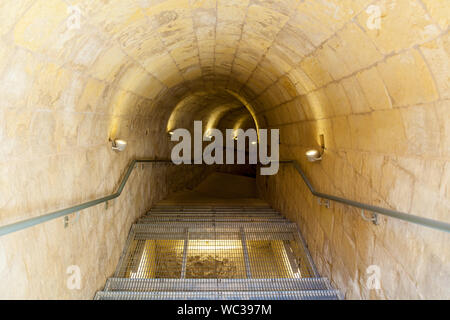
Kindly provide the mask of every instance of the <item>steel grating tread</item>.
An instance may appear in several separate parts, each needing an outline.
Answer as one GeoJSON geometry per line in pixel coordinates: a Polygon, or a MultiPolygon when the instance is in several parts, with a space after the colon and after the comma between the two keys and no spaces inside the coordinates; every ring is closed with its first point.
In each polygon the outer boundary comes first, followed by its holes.
{"type": "Polygon", "coordinates": [[[274,210],[273,208],[269,207],[250,207],[242,206],[224,206],[220,207],[214,206],[204,206],[202,207],[190,206],[172,207],[166,206],[164,207],[152,207],[151,210],[239,210],[248,211],[257,210],[261,211],[274,210]]]}
{"type": "Polygon", "coordinates": [[[132,230],[138,233],[141,232],[158,232],[184,233],[186,228],[189,228],[190,232],[236,232],[242,229],[246,232],[258,232],[262,233],[267,232],[292,232],[297,230],[297,224],[287,221],[285,222],[264,223],[258,222],[244,222],[240,223],[233,222],[229,223],[225,222],[197,222],[199,223],[191,222],[165,222],[141,223],[133,224],[132,230]]]}
{"type": "Polygon", "coordinates": [[[177,216],[166,217],[156,216],[145,216],[139,219],[143,221],[214,221],[235,222],[246,221],[255,222],[262,221],[266,222],[288,221],[284,218],[279,216],[271,217],[244,217],[210,216],[201,217],[197,216],[181,216],[177,215],[177,216]]]}
{"type": "Polygon", "coordinates": [[[279,212],[273,211],[262,212],[254,211],[203,211],[199,212],[193,211],[150,211],[145,215],[149,216],[160,215],[164,215],[168,216],[173,215],[196,215],[200,216],[205,215],[214,215],[216,216],[225,215],[242,216],[240,215],[257,216],[281,216],[279,212]]]}
{"type": "Polygon", "coordinates": [[[181,211],[177,210],[167,210],[161,211],[149,210],[151,211],[147,211],[147,215],[152,215],[159,214],[163,215],[174,214],[196,214],[200,215],[209,214],[213,214],[218,215],[222,214],[245,215],[278,215],[281,214],[277,211],[272,210],[268,211],[257,211],[227,210],[223,210],[219,211],[213,210],[203,210],[199,211],[195,210],[185,210],[181,211]]]}
{"type": "Polygon", "coordinates": [[[240,228],[244,228],[250,230],[253,228],[254,230],[258,229],[263,230],[271,230],[276,231],[277,229],[286,227],[293,229],[292,223],[287,221],[283,222],[231,222],[215,221],[205,222],[183,221],[169,221],[171,222],[164,221],[152,222],[140,221],[136,225],[152,228],[189,228],[190,231],[195,231],[195,229],[204,228],[208,228],[223,229],[227,228],[236,230],[240,228]]]}
{"type": "Polygon", "coordinates": [[[148,211],[149,214],[152,213],[168,214],[169,213],[194,213],[198,214],[213,213],[219,214],[220,213],[224,213],[245,214],[252,214],[250,213],[257,214],[277,214],[280,212],[270,209],[272,210],[213,210],[209,209],[205,210],[195,210],[191,209],[187,210],[188,209],[182,210],[153,210],[148,211]]]}
{"type": "Polygon", "coordinates": [[[259,224],[263,223],[268,224],[279,223],[283,224],[284,223],[293,223],[285,219],[236,219],[208,218],[178,218],[164,219],[154,218],[156,219],[148,218],[139,218],[136,223],[142,223],[147,224],[152,223],[156,224],[167,223],[178,223],[182,222],[187,223],[211,223],[215,222],[220,223],[227,223],[231,224],[233,223],[237,224],[242,223],[250,223],[259,224]]]}
{"type": "Polygon", "coordinates": [[[232,209],[251,210],[255,209],[266,210],[272,209],[270,206],[266,205],[255,206],[235,205],[213,205],[215,204],[207,205],[191,205],[187,204],[189,205],[156,205],[151,208],[154,209],[175,209],[179,210],[188,209],[218,209],[216,210],[225,209],[232,209]]]}
{"type": "Polygon", "coordinates": [[[145,216],[151,217],[158,216],[164,217],[179,216],[194,216],[198,217],[215,216],[221,216],[241,218],[242,217],[282,217],[282,215],[277,212],[269,212],[265,213],[255,212],[210,212],[212,211],[197,213],[199,212],[194,212],[188,211],[190,212],[148,212],[145,216]]]}
{"type": "Polygon", "coordinates": [[[148,239],[185,240],[186,230],[189,230],[190,240],[201,239],[232,240],[241,240],[240,232],[244,232],[248,240],[293,240],[298,229],[296,224],[288,222],[289,223],[232,223],[228,224],[224,223],[203,223],[201,224],[189,223],[185,225],[182,223],[143,223],[133,224],[130,233],[131,239],[142,240],[148,239]]]}
{"type": "Polygon", "coordinates": [[[279,212],[249,212],[235,211],[237,212],[230,211],[216,212],[212,211],[196,212],[189,211],[181,212],[172,212],[174,211],[166,212],[153,212],[149,211],[147,215],[150,216],[161,215],[159,216],[181,215],[192,215],[201,216],[210,215],[221,216],[219,215],[234,216],[238,217],[241,216],[281,216],[279,212]]]}
{"type": "Polygon", "coordinates": [[[256,219],[257,220],[270,220],[285,219],[285,217],[278,215],[224,215],[214,214],[210,215],[210,214],[206,215],[178,214],[174,215],[145,215],[140,218],[143,219],[162,219],[160,220],[180,219],[227,219],[231,221],[240,220],[256,219]]]}
{"type": "Polygon", "coordinates": [[[141,292],[119,291],[100,291],[95,295],[94,300],[339,300],[339,292],[336,290],[307,290],[303,291],[257,291],[235,292],[168,292],[164,291],[158,292],[141,292]]]}
{"type": "Polygon", "coordinates": [[[164,279],[124,278],[109,278],[105,286],[104,291],[130,291],[139,292],[143,291],[147,292],[158,291],[173,291],[192,292],[215,291],[221,292],[230,291],[287,291],[310,290],[333,290],[327,278],[289,278],[259,279],[164,279]]]}

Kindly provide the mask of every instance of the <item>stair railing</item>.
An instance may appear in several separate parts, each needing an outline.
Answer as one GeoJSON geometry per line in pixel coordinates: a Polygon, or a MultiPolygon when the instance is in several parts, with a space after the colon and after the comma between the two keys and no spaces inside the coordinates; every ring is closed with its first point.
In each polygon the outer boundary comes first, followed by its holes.
{"type": "MultiPolygon", "coordinates": [[[[351,200],[323,193],[316,191],[296,160],[286,160],[279,163],[291,164],[301,176],[303,180],[312,194],[320,199],[325,199],[341,203],[362,209],[361,213],[363,218],[367,219],[364,214],[364,210],[380,214],[442,231],[450,233],[450,223],[426,218],[393,210],[366,204],[351,200]]],[[[106,196],[67,208],[59,210],[36,217],[20,221],[0,227],[0,236],[8,234],[34,226],[82,210],[108,201],[116,198],[120,196],[134,168],[137,163],[172,163],[172,160],[144,159],[134,159],[129,165],[116,192],[106,196]]],[[[369,220],[376,223],[376,214],[369,220]]]]}
{"type": "MultiPolygon", "coordinates": [[[[319,198],[319,203],[321,203],[320,199],[325,199],[349,205],[361,209],[361,215],[364,219],[372,222],[376,225],[378,223],[377,218],[377,213],[387,216],[423,226],[446,232],[450,233],[450,223],[431,219],[410,214],[389,209],[366,204],[340,197],[316,191],[296,160],[286,160],[279,163],[291,164],[300,175],[311,193],[315,196],[319,198]],[[368,211],[374,213],[371,218],[367,218],[364,211],[368,211]]],[[[329,208],[329,203],[326,204],[329,208]]]]}
{"type": "Polygon", "coordinates": [[[133,159],[129,165],[116,191],[110,195],[106,196],[67,208],[59,210],[46,214],[0,227],[0,236],[12,233],[24,229],[73,213],[78,212],[82,210],[108,201],[116,198],[120,196],[133,170],[138,163],[173,163],[169,160],[145,159],[133,159]]]}

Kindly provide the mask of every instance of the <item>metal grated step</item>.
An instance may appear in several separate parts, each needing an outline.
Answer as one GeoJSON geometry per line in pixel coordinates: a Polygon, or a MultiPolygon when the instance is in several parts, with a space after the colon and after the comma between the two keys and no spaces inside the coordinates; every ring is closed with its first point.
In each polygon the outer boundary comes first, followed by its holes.
{"type": "Polygon", "coordinates": [[[108,280],[103,291],[96,293],[95,300],[106,300],[148,299],[153,300],[206,300],[307,300],[340,299],[339,291],[333,289],[327,278],[320,278],[304,241],[296,225],[268,206],[254,206],[250,207],[236,206],[192,205],[160,205],[153,208],[132,226],[123,252],[113,278],[108,280]]]}
{"type": "Polygon", "coordinates": [[[261,213],[259,214],[268,213],[277,213],[277,211],[271,208],[266,208],[262,209],[256,208],[157,208],[153,208],[148,212],[159,213],[186,213],[188,212],[201,214],[204,213],[261,213]]]}
{"type": "Polygon", "coordinates": [[[260,212],[269,211],[273,211],[274,209],[270,207],[245,207],[241,206],[233,207],[220,207],[210,206],[198,207],[186,206],[174,207],[163,206],[159,207],[152,207],[151,210],[154,211],[163,211],[167,210],[180,211],[186,210],[199,211],[218,211],[216,212],[225,211],[262,211],[260,212]]]}
{"type": "Polygon", "coordinates": [[[136,278],[132,279],[128,278],[109,278],[105,286],[104,291],[125,291],[142,292],[163,291],[167,292],[172,291],[192,292],[215,291],[221,292],[230,291],[287,291],[310,290],[333,290],[327,278],[301,278],[273,279],[150,279],[136,278]]]}
{"type": "Polygon", "coordinates": [[[167,215],[171,214],[186,215],[188,214],[193,215],[230,215],[236,216],[245,215],[252,215],[263,216],[276,215],[280,216],[279,212],[271,210],[272,211],[213,211],[209,210],[199,211],[188,210],[182,211],[152,211],[147,212],[147,215],[167,215]]]}
{"type": "Polygon", "coordinates": [[[272,210],[271,206],[265,205],[250,206],[234,205],[227,206],[221,205],[156,205],[152,207],[152,210],[165,209],[181,210],[185,209],[206,210],[272,210]]]}
{"type": "MultiPolygon", "coordinates": [[[[208,233],[212,232],[217,233],[221,233],[240,232],[242,228],[244,232],[263,233],[274,232],[272,233],[289,232],[293,232],[297,230],[297,224],[288,221],[271,223],[253,222],[182,222],[174,221],[170,222],[139,223],[132,226],[132,230],[138,233],[143,233],[148,232],[155,233],[162,233],[166,232],[175,233],[185,233],[187,227],[190,233],[208,233]]],[[[210,239],[216,239],[214,237],[210,239]]]]}
{"type": "Polygon", "coordinates": [[[149,227],[148,231],[149,229],[165,228],[189,228],[193,232],[203,229],[207,232],[213,229],[217,230],[222,229],[228,229],[228,230],[241,228],[245,228],[245,230],[252,230],[261,229],[261,233],[265,230],[270,231],[277,231],[281,229],[286,230],[286,228],[293,228],[293,224],[288,221],[264,222],[252,222],[244,221],[242,222],[238,221],[234,222],[224,221],[153,221],[139,220],[137,226],[149,227]]]}
{"type": "Polygon", "coordinates": [[[226,219],[230,221],[251,219],[274,220],[279,219],[286,220],[285,218],[279,215],[262,215],[258,214],[252,215],[222,214],[192,214],[186,213],[188,214],[157,214],[145,215],[140,218],[143,219],[168,219],[166,220],[175,219],[226,219]]]}
{"type": "Polygon", "coordinates": [[[176,221],[191,222],[283,222],[288,221],[284,218],[279,216],[267,217],[232,217],[226,216],[222,217],[210,216],[203,217],[193,216],[182,216],[179,215],[175,216],[168,217],[160,216],[145,216],[137,221],[144,223],[157,222],[172,222],[170,221],[178,222],[176,221]]]}
{"type": "Polygon", "coordinates": [[[275,212],[260,213],[250,212],[213,212],[210,211],[206,212],[199,213],[187,212],[150,212],[143,217],[164,217],[181,216],[204,217],[232,217],[236,218],[249,217],[262,217],[266,218],[275,217],[283,217],[279,213],[275,212]]]}
{"type": "Polygon", "coordinates": [[[339,292],[336,290],[312,290],[310,291],[261,291],[233,292],[167,292],[163,291],[159,292],[140,292],[118,291],[111,291],[107,292],[103,291],[99,292],[95,295],[95,300],[339,300],[339,292]]]}
{"type": "Polygon", "coordinates": [[[133,224],[131,231],[135,236],[136,240],[164,239],[171,240],[185,240],[186,232],[189,231],[189,239],[194,240],[241,240],[243,232],[248,240],[293,240],[297,229],[296,224],[290,222],[278,223],[191,223],[163,222],[165,223],[133,224]]]}
{"type": "Polygon", "coordinates": [[[214,215],[226,214],[231,215],[229,214],[238,215],[251,215],[249,214],[258,215],[269,215],[274,214],[279,215],[279,212],[272,210],[262,211],[254,210],[256,211],[230,210],[223,210],[219,211],[209,210],[203,210],[199,211],[195,210],[178,210],[180,211],[174,210],[151,210],[146,214],[150,215],[155,214],[194,214],[198,215],[207,214],[216,214],[214,215]]]}

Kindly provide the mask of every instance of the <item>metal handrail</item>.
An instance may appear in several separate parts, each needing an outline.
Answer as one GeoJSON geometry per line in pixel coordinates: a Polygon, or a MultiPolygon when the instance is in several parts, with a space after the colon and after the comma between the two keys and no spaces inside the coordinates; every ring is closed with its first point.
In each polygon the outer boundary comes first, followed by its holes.
{"type": "Polygon", "coordinates": [[[426,218],[410,214],[397,211],[376,206],[370,205],[347,199],[323,193],[316,191],[301,168],[299,163],[295,160],[278,161],[281,163],[292,164],[296,170],[301,176],[303,180],[312,194],[317,197],[330,200],[348,205],[359,208],[364,210],[381,214],[387,216],[399,219],[413,223],[431,228],[442,231],[450,233],[450,223],[426,218]]]}
{"type": "Polygon", "coordinates": [[[120,196],[134,168],[137,163],[173,163],[169,160],[147,159],[133,159],[129,165],[116,192],[107,196],[93,200],[77,205],[50,213],[46,214],[36,217],[24,220],[4,226],[0,226],[0,236],[8,234],[24,229],[70,214],[99,204],[116,198],[120,196]]]}
{"type": "MultiPolygon", "coordinates": [[[[12,233],[24,229],[79,211],[119,197],[123,190],[134,168],[137,163],[173,163],[169,160],[147,159],[136,159],[131,161],[119,186],[116,192],[110,195],[57,211],[3,226],[0,226],[0,236],[12,233]]],[[[303,180],[312,194],[317,197],[338,202],[372,212],[374,212],[413,223],[431,228],[450,233],[450,223],[439,221],[418,216],[397,211],[370,205],[347,199],[323,193],[316,191],[296,160],[285,160],[278,163],[292,164],[297,171],[302,176],[303,180]]]]}

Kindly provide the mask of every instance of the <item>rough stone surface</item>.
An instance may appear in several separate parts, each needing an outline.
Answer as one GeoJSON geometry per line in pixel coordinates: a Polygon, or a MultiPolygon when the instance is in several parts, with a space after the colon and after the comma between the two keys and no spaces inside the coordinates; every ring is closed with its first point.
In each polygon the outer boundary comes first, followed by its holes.
{"type": "MultiPolygon", "coordinates": [[[[257,127],[281,128],[281,157],[298,159],[318,190],[449,222],[450,86],[448,18],[450,9],[448,0],[293,0],[273,1],[251,0],[170,0],[152,1],[131,0],[111,1],[88,0],[15,0],[0,3],[0,224],[7,224],[112,192],[126,164],[134,157],[168,157],[170,147],[166,131],[197,118],[213,126],[228,117],[227,123],[240,121],[239,110],[244,106],[251,113],[257,127]],[[327,150],[323,162],[310,165],[304,159],[304,151],[319,144],[319,134],[324,134],[327,150]],[[121,138],[129,141],[126,152],[119,154],[112,153],[108,139],[121,138]],[[373,28],[379,11],[379,28],[373,28]]],[[[378,228],[362,221],[357,211],[334,203],[330,211],[318,206],[295,172],[284,166],[276,177],[260,179],[260,190],[274,206],[299,223],[322,274],[329,277],[350,298],[448,298],[449,266],[448,235],[384,217],[378,228]],[[368,289],[366,267],[372,264],[380,265],[382,277],[381,290],[368,289]]],[[[191,177],[200,179],[202,171],[165,167],[135,173],[121,198],[112,201],[108,210],[101,206],[83,211],[77,221],[65,229],[60,219],[0,239],[0,296],[6,298],[91,298],[114,268],[131,222],[171,189],[183,186],[191,177]],[[66,266],[78,263],[83,273],[83,290],[66,290],[66,266]]]]}

